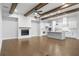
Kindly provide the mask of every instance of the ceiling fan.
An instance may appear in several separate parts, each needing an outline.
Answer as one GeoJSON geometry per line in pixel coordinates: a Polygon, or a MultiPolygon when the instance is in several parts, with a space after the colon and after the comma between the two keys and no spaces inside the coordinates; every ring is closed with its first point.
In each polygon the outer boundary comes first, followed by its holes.
{"type": "Polygon", "coordinates": [[[40,18],[41,12],[43,11],[39,11],[35,9],[34,8],[33,13],[35,18],[40,18]]]}
{"type": "Polygon", "coordinates": [[[42,11],[38,11],[35,9],[32,11],[40,14],[40,12],[44,12],[42,11]]]}

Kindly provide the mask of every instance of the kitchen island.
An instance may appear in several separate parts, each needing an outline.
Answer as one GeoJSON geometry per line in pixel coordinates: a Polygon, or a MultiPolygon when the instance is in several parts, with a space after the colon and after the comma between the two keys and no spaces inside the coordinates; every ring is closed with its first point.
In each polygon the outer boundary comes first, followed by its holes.
{"type": "Polygon", "coordinates": [[[65,33],[63,32],[47,32],[47,37],[52,38],[58,39],[62,40],[65,39],[65,33]]]}

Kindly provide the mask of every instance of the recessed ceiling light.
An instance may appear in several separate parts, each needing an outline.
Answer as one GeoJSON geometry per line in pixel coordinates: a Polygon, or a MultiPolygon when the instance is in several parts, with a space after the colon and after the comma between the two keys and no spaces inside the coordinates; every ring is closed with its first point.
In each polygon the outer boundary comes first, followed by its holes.
{"type": "Polygon", "coordinates": [[[61,13],[61,11],[57,11],[57,13],[61,13]]]}
{"type": "Polygon", "coordinates": [[[64,4],[66,3],[61,3],[64,4]]]}
{"type": "Polygon", "coordinates": [[[17,9],[16,8],[14,12],[17,13],[17,9]]]}
{"type": "Polygon", "coordinates": [[[69,4],[66,4],[60,8],[64,8],[68,6],[69,6],[69,4]]]}

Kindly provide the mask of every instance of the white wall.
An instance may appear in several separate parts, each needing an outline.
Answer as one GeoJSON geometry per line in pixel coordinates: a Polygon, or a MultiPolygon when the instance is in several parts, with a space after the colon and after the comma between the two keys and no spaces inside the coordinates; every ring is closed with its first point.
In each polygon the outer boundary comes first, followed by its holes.
{"type": "Polygon", "coordinates": [[[34,36],[39,36],[40,34],[40,28],[39,30],[40,26],[39,28],[40,23],[35,21],[32,21],[32,27],[30,28],[31,30],[31,35],[34,36]]]}
{"type": "Polygon", "coordinates": [[[2,9],[1,11],[2,8],[0,3],[0,50],[1,52],[2,42],[2,9]]]}
{"type": "Polygon", "coordinates": [[[77,39],[79,39],[79,13],[77,17],[76,15],[77,23],[77,33],[76,36],[77,34],[77,39]]]}
{"type": "Polygon", "coordinates": [[[48,28],[47,30],[46,26],[49,26],[49,23],[44,21],[32,21],[31,25],[32,25],[31,29],[31,33],[33,34],[30,35],[35,36],[43,36],[47,35],[48,28]],[[45,32],[45,33],[42,32],[46,31],[45,32]]]}
{"type": "Polygon", "coordinates": [[[18,23],[17,19],[13,18],[3,18],[3,22],[2,26],[3,30],[3,39],[11,39],[18,38],[18,23]]]}

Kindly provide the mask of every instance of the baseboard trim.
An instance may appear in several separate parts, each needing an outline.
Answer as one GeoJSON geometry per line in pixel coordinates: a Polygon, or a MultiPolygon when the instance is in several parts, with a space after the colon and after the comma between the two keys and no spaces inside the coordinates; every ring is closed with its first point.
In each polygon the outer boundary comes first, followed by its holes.
{"type": "Polygon", "coordinates": [[[7,38],[2,40],[8,40],[15,39],[19,39],[17,38],[7,38]]]}
{"type": "Polygon", "coordinates": [[[8,40],[15,39],[22,40],[34,38],[41,37],[48,37],[45,35],[41,36],[33,36],[29,37],[19,38],[21,37],[17,38],[6,38],[2,40],[8,40]]]}
{"type": "Polygon", "coordinates": [[[43,35],[41,36],[36,36],[24,37],[18,37],[18,39],[25,39],[37,37],[43,37],[47,35],[43,35]]]}
{"type": "Polygon", "coordinates": [[[56,40],[59,40],[62,41],[66,39],[59,39],[48,37],[46,38],[48,38],[56,40]]]}
{"type": "Polygon", "coordinates": [[[77,38],[71,37],[66,37],[66,39],[76,39],[77,41],[77,38]]]}

